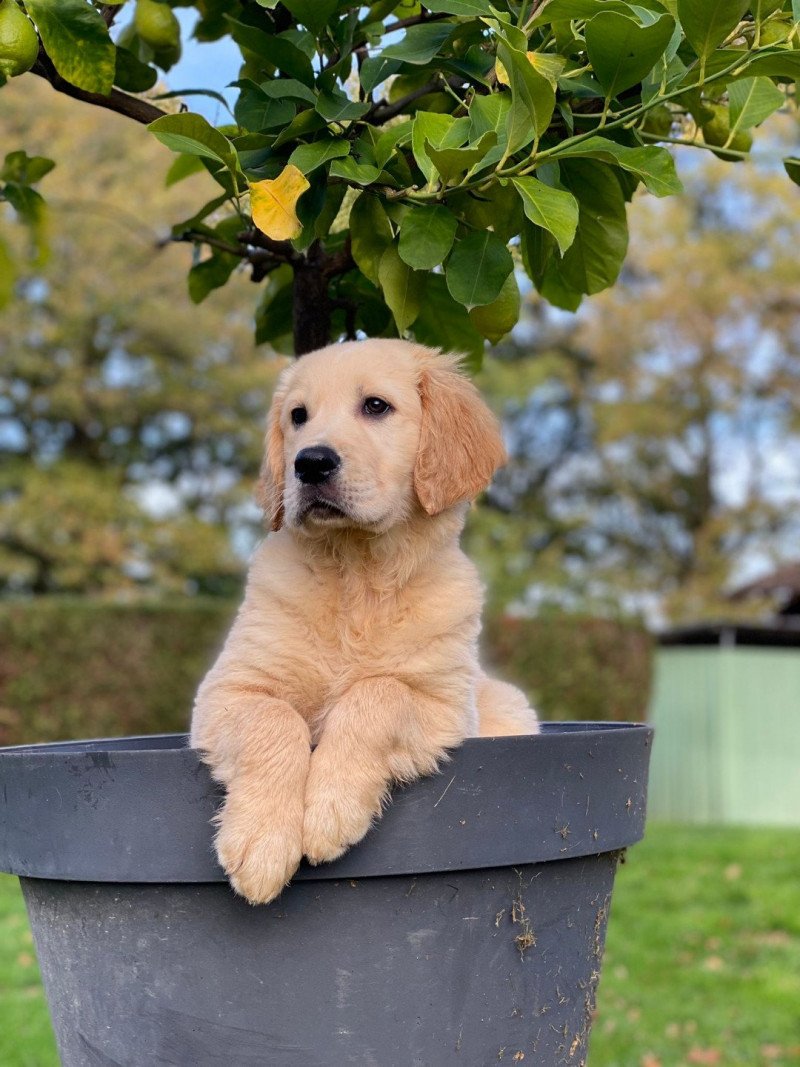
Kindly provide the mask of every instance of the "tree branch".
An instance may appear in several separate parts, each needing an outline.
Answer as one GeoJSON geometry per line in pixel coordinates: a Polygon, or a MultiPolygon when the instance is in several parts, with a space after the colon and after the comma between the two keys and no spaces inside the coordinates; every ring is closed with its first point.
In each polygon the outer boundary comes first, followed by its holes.
{"type": "Polygon", "coordinates": [[[430,23],[443,20],[451,17],[449,13],[430,13],[424,12],[419,15],[397,20],[389,25],[385,27],[384,37],[395,31],[423,23],[430,23]]]}
{"type": "Polygon", "coordinates": [[[239,240],[244,244],[267,251],[274,257],[288,263],[298,263],[303,257],[293,246],[290,241],[281,241],[272,239],[256,228],[252,228],[237,235],[239,240]]]}
{"type": "Polygon", "coordinates": [[[356,264],[352,256],[351,243],[351,237],[348,232],[344,248],[338,252],[332,255],[327,257],[322,269],[326,277],[330,278],[344,274],[355,268],[356,264]]]}
{"type": "Polygon", "coordinates": [[[100,9],[101,14],[108,27],[112,26],[119,11],[119,6],[115,5],[103,4],[100,9]]]}
{"type": "MultiPolygon", "coordinates": [[[[361,121],[368,123],[382,124],[403,112],[409,105],[419,98],[441,88],[441,79],[439,74],[429,82],[396,101],[390,104],[383,101],[376,104],[366,113],[361,121]]],[[[445,80],[451,89],[463,88],[463,79],[453,76],[445,80]]]]}
{"type": "Polygon", "coordinates": [[[40,48],[38,59],[31,69],[31,73],[38,75],[48,82],[58,92],[84,102],[110,110],[144,124],[149,124],[167,113],[147,101],[113,88],[109,96],[88,92],[73,85],[59,75],[43,48],[40,48]]]}

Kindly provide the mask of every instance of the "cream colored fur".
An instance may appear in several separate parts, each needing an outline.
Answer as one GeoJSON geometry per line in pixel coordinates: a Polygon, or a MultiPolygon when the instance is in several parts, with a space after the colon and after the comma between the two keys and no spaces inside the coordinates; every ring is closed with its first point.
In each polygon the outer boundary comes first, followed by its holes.
{"type": "Polygon", "coordinates": [[[482,596],[478,575],[457,544],[469,499],[486,486],[505,456],[495,420],[454,359],[407,342],[383,340],[340,344],[303,357],[282,374],[270,413],[260,494],[273,530],[254,555],[242,606],[219,659],[201,685],[193,714],[191,740],[227,791],[216,840],[217,855],[235,890],[255,904],[277,897],[304,855],[314,864],[334,859],[362,838],[380,812],[392,783],[432,773],[449,750],[470,736],[536,732],[536,718],[520,691],[484,676],[476,658],[482,596]],[[340,454],[342,466],[321,490],[301,485],[293,470],[299,449],[324,444],[340,454]],[[362,410],[366,397],[381,397],[394,409],[378,418],[362,410]],[[305,513],[309,501],[318,492],[343,512],[305,513]],[[306,410],[307,422],[294,426],[291,411],[306,410]]]}

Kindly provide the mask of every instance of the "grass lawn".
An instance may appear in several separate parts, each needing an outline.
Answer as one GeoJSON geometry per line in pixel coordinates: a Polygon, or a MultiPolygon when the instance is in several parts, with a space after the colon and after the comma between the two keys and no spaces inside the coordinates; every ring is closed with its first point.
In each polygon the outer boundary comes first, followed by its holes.
{"type": "MultiPolygon", "coordinates": [[[[653,826],[644,842],[633,849],[618,876],[591,1048],[591,1067],[691,1067],[695,1065],[745,1065],[749,1067],[800,1067],[800,832],[653,826]]],[[[0,1066],[5,1067],[58,1067],[24,910],[16,880],[0,875],[0,1066]]]]}

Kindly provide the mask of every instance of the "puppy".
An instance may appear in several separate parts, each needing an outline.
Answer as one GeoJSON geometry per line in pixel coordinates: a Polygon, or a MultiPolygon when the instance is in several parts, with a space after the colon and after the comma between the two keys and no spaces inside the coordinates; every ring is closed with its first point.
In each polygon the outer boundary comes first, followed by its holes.
{"type": "Polygon", "coordinates": [[[190,740],[227,792],[215,842],[218,857],[235,890],[252,903],[268,902],[279,894],[305,855],[312,864],[333,860],[364,836],[382,808],[392,782],[411,780],[434,771],[449,749],[471,736],[536,732],[536,717],[520,691],[484,676],[476,659],[482,594],[475,569],[457,544],[469,501],[486,486],[506,458],[497,423],[454,358],[402,340],[341,343],[303,357],[281,375],[269,414],[260,496],[272,530],[253,558],[243,603],[220,657],[198,690],[190,740]]]}

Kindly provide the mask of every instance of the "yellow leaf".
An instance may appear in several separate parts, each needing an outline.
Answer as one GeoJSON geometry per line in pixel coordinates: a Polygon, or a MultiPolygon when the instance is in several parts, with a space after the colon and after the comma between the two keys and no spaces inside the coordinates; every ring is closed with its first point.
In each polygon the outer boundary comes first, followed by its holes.
{"type": "MultiPolygon", "coordinates": [[[[554,88],[557,86],[557,80],[566,65],[566,61],[560,56],[527,51],[526,56],[535,70],[549,81],[554,88]]],[[[505,66],[498,59],[495,64],[495,70],[497,81],[503,85],[510,85],[510,80],[505,66]]]]}
{"type": "Polygon", "coordinates": [[[255,226],[269,237],[278,240],[286,240],[294,238],[300,234],[302,227],[296,213],[296,205],[300,197],[309,187],[310,183],[298,168],[289,163],[277,178],[253,183],[249,183],[251,198],[251,213],[255,226]]]}

